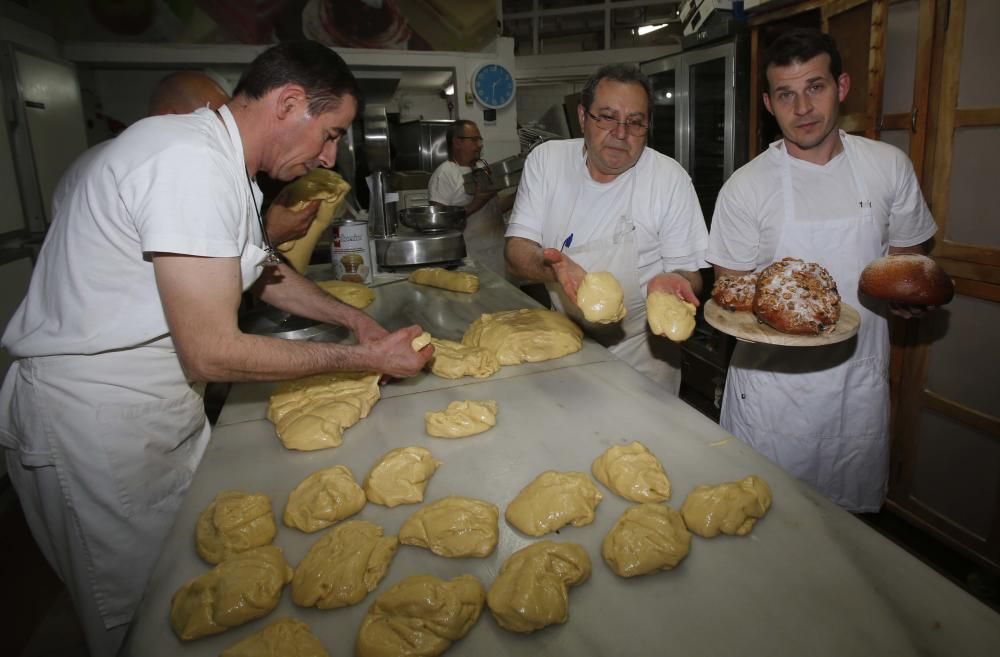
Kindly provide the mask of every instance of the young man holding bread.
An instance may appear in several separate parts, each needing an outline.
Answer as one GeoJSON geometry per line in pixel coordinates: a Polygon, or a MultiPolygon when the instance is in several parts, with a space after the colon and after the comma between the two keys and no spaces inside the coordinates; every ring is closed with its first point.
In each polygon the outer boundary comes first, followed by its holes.
{"type": "Polygon", "coordinates": [[[775,261],[788,256],[819,264],[831,272],[843,301],[860,311],[862,324],[856,338],[823,347],[790,347],[739,342],[730,365],[722,407],[721,426],[841,506],[855,512],[877,511],[883,503],[887,481],[889,448],[888,327],[884,303],[858,294],[859,275],[869,263],[889,253],[923,253],[936,228],[907,155],[891,145],[849,135],[838,129],[839,107],[851,87],[832,38],[816,30],[794,29],[779,36],[764,54],[763,69],[766,79],[763,103],[776,119],[784,137],[732,175],[719,194],[713,218],[707,258],[719,277],[759,271],[775,261]]]}

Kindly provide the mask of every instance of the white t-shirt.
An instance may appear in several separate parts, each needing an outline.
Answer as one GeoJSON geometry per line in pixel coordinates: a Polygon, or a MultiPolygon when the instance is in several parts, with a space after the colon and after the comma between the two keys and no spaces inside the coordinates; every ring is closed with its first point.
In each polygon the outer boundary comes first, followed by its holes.
{"type": "Polygon", "coordinates": [[[191,114],[151,117],[138,122],[115,139],[89,149],[67,173],[53,201],[54,215],[26,296],[5,330],[2,344],[15,357],[95,353],[138,346],[161,338],[169,332],[154,276],[151,251],[213,257],[240,257],[250,245],[259,246],[263,240],[254,205],[259,208],[261,192],[247,180],[240,136],[231,134],[212,110],[203,109],[191,114]]]}
{"type": "MultiPolygon", "coordinates": [[[[773,262],[780,232],[785,221],[781,180],[784,142],[780,139],[749,163],[735,172],[724,185],[716,202],[710,236],[707,261],[733,270],[759,270],[773,262]]],[[[884,224],[882,252],[886,252],[888,246],[907,247],[922,243],[935,234],[936,226],[924,200],[910,160],[903,152],[889,144],[847,135],[845,139],[851,139],[857,156],[858,177],[865,181],[875,217],[888,217],[884,224]]],[[[818,165],[795,158],[790,158],[793,195],[798,220],[808,222],[858,214],[858,193],[846,154],[842,151],[825,165],[818,165]]]]}
{"type": "Polygon", "coordinates": [[[465,206],[473,200],[473,196],[465,192],[463,176],[471,171],[471,167],[462,166],[450,160],[441,164],[432,174],[428,183],[429,198],[432,202],[455,206],[465,206]]]}
{"type": "Polygon", "coordinates": [[[586,168],[586,155],[583,139],[548,141],[533,149],[526,161],[506,237],[522,237],[535,242],[546,248],[560,248],[572,232],[572,247],[610,236],[623,215],[629,216],[636,228],[639,281],[644,295],[647,283],[658,274],[675,270],[692,271],[706,267],[707,231],[696,194],[687,173],[676,161],[649,148],[645,148],[636,165],[607,184],[594,181],[586,168]]]}

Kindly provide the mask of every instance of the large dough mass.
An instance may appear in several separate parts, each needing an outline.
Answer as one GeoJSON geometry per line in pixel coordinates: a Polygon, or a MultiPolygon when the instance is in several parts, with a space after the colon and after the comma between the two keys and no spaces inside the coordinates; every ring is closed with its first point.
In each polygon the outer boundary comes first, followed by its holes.
{"type": "Polygon", "coordinates": [[[470,436],[484,432],[496,425],[497,407],[496,401],[490,400],[451,401],[445,410],[425,413],[425,428],[428,435],[445,438],[458,438],[470,436]]]}
{"type": "Polygon", "coordinates": [[[577,304],[583,314],[584,319],[590,322],[603,324],[620,322],[626,315],[626,309],[624,305],[624,292],[618,280],[609,272],[592,272],[585,275],[577,290],[577,304]]]}
{"type": "Polygon", "coordinates": [[[183,641],[219,633],[268,614],[277,606],[284,586],[292,579],[293,571],[288,565],[279,547],[267,545],[234,555],[211,570],[185,583],[174,595],[171,601],[170,620],[173,631],[183,641]]]}
{"type": "Polygon", "coordinates": [[[356,514],[366,505],[366,498],[363,490],[356,482],[349,468],[343,465],[337,465],[332,467],[312,473],[296,486],[290,494],[283,516],[284,525],[306,532],[314,532],[329,526],[338,521],[356,514]]]}
{"type": "Polygon", "coordinates": [[[401,504],[417,503],[422,501],[427,482],[442,462],[433,458],[429,450],[421,447],[406,447],[392,450],[384,455],[372,468],[366,477],[363,486],[367,499],[372,502],[390,507],[394,507],[401,504]]]}
{"type": "Polygon", "coordinates": [[[343,431],[368,415],[373,405],[380,397],[378,383],[379,375],[374,373],[346,373],[342,372],[307,377],[283,383],[276,388],[269,400],[268,419],[275,424],[277,435],[286,448],[298,450],[316,450],[342,445],[343,431]]]}
{"type": "Polygon", "coordinates": [[[485,592],[479,581],[471,575],[463,575],[447,581],[428,575],[419,575],[406,578],[379,596],[369,609],[360,626],[355,648],[356,657],[434,657],[441,654],[455,642],[466,635],[479,618],[485,598],[485,592]]]}
{"type": "Polygon", "coordinates": [[[679,513],[665,504],[645,503],[626,510],[606,536],[602,544],[602,556],[612,571],[622,577],[631,577],[656,571],[672,569],[689,553],[692,536],[679,513]]]}
{"type": "Polygon", "coordinates": [[[695,316],[696,310],[694,305],[670,293],[655,291],[647,296],[647,321],[654,334],[666,337],[675,342],[681,342],[687,340],[694,331],[696,324],[695,316]]]}
{"type": "Polygon", "coordinates": [[[500,369],[500,364],[494,352],[481,347],[468,346],[453,341],[434,338],[430,341],[434,347],[434,353],[430,361],[431,372],[440,377],[448,379],[457,379],[468,375],[478,378],[485,378],[491,376],[500,369]]]}
{"type": "Polygon", "coordinates": [[[305,623],[289,618],[283,618],[275,621],[222,652],[220,657],[330,657],[326,649],[305,623]]]}
{"type": "Polygon", "coordinates": [[[559,472],[550,470],[543,473],[521,490],[506,509],[505,516],[508,522],[523,533],[533,536],[541,536],[569,524],[578,527],[593,522],[595,510],[602,498],[601,494],[586,474],[579,472],[559,472]]]}
{"type": "Polygon", "coordinates": [[[405,521],[399,532],[399,539],[401,543],[430,549],[435,554],[445,557],[485,557],[492,553],[498,543],[498,508],[491,503],[467,497],[449,496],[429,504],[419,509],[405,521]]]}
{"type": "Polygon", "coordinates": [[[321,609],[332,609],[356,604],[377,587],[386,572],[399,544],[396,536],[384,536],[381,527],[365,520],[351,520],[338,525],[328,531],[314,543],[297,567],[292,582],[292,599],[295,604],[305,607],[317,607],[321,609]]]}
{"type": "Polygon", "coordinates": [[[569,616],[568,588],[582,583],[591,575],[591,562],[583,547],[574,543],[560,543],[547,540],[531,544],[512,554],[503,564],[488,593],[487,603],[498,624],[508,631],[529,633],[553,624],[565,623],[569,616]]]}
{"type": "Polygon", "coordinates": [[[626,499],[637,502],[660,502],[669,500],[671,495],[671,486],[661,462],[641,442],[635,441],[627,445],[614,445],[607,450],[592,463],[592,475],[616,494],[626,499]]]}
{"type": "Polygon", "coordinates": [[[580,350],[582,346],[582,331],[577,325],[560,313],[544,309],[521,309],[494,313],[485,313],[466,330],[462,341],[463,345],[484,347],[495,353],[500,365],[514,365],[523,362],[537,362],[561,357],[580,350]]]}
{"type": "Polygon", "coordinates": [[[241,491],[224,491],[218,494],[198,518],[196,529],[196,550],[207,563],[218,564],[234,554],[271,543],[277,531],[270,500],[266,495],[248,493],[241,491]]]}
{"type": "Polygon", "coordinates": [[[703,485],[697,487],[689,493],[681,508],[681,513],[688,528],[693,532],[705,538],[712,538],[720,533],[743,536],[749,533],[757,520],[765,515],[772,502],[772,493],[766,482],[752,474],[741,481],[729,482],[713,486],[703,485]]]}

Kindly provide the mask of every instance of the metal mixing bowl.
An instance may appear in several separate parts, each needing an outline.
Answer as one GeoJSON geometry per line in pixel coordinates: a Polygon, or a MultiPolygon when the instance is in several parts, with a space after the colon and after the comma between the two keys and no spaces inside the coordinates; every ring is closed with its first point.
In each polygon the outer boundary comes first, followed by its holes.
{"type": "Polygon", "coordinates": [[[416,206],[399,210],[398,216],[403,225],[416,230],[431,232],[449,230],[463,230],[466,222],[465,209],[460,206],[427,205],[429,206],[416,206]]]}

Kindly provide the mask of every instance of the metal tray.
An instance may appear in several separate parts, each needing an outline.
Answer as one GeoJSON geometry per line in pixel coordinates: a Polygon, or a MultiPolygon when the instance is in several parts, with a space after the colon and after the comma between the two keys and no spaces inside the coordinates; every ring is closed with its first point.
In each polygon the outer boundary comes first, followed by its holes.
{"type": "Polygon", "coordinates": [[[413,229],[428,232],[451,230],[463,230],[466,222],[465,208],[459,206],[429,205],[419,205],[403,209],[398,212],[398,218],[406,226],[413,229]]]}

